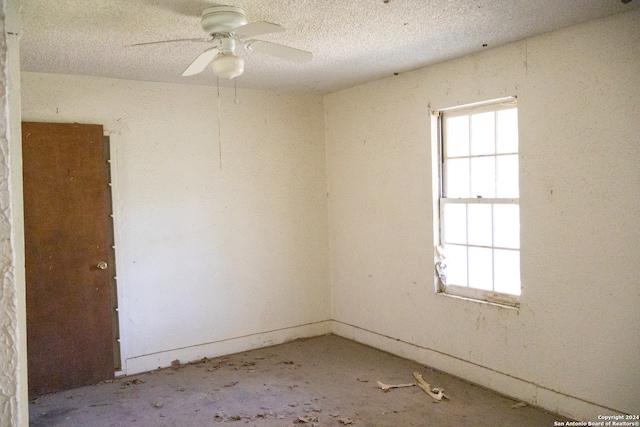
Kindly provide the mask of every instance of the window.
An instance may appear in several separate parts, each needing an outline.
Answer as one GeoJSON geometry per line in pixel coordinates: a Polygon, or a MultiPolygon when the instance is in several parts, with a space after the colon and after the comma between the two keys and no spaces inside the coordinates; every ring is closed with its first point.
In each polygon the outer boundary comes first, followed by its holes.
{"type": "Polygon", "coordinates": [[[516,305],[521,291],[520,276],[519,174],[517,109],[514,97],[494,102],[440,111],[438,118],[438,132],[440,159],[439,217],[440,233],[437,268],[439,280],[439,291],[465,297],[516,305]]]}

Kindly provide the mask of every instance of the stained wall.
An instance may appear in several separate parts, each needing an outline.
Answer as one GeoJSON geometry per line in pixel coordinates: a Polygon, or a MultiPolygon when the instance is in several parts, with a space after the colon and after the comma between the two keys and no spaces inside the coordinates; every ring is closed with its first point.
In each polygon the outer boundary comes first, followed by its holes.
{"type": "Polygon", "coordinates": [[[640,72],[640,13],[636,11],[555,32],[452,61],[345,90],[325,97],[332,307],[335,333],[411,358],[514,397],[575,418],[597,420],[597,415],[615,412],[640,413],[640,286],[640,72]],[[434,290],[434,213],[438,208],[433,189],[437,178],[431,114],[433,110],[514,95],[518,97],[520,149],[521,266],[522,294],[518,310],[435,294],[434,290]]]}
{"type": "Polygon", "coordinates": [[[22,73],[23,120],[34,121],[73,122],[102,124],[111,140],[117,278],[123,372],[129,374],[169,365],[174,360],[188,361],[278,343],[291,339],[330,332],[330,295],[328,287],[328,245],[323,104],[320,96],[245,90],[238,90],[237,103],[232,89],[221,87],[219,100],[215,88],[74,76],[22,73]]]}

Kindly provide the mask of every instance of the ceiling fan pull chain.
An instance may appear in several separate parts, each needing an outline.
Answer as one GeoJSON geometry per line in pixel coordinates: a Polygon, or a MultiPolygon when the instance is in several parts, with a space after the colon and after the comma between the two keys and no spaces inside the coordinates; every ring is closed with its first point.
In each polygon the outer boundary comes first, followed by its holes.
{"type": "Polygon", "coordinates": [[[234,102],[235,104],[239,104],[239,100],[237,96],[237,78],[235,78],[233,79],[234,83],[234,102]]]}

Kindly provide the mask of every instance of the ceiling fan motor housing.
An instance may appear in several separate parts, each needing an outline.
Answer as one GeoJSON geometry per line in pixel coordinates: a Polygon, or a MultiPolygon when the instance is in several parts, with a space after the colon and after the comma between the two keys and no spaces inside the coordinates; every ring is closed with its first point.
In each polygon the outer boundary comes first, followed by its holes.
{"type": "Polygon", "coordinates": [[[242,8],[224,5],[217,5],[206,9],[202,12],[201,25],[202,29],[207,33],[212,35],[219,33],[228,33],[237,27],[248,24],[245,12],[242,8]]]}

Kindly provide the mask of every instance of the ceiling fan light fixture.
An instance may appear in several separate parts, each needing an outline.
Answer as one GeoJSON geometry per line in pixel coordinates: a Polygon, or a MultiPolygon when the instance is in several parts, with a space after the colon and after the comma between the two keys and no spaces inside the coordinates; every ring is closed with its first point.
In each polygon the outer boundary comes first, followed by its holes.
{"type": "Polygon", "coordinates": [[[216,76],[223,78],[232,79],[242,74],[244,70],[244,63],[243,59],[235,55],[231,54],[225,55],[220,55],[212,61],[212,65],[213,71],[216,76]]]}
{"type": "Polygon", "coordinates": [[[312,60],[312,53],[280,44],[254,39],[254,37],[266,34],[284,31],[284,28],[280,25],[264,21],[259,21],[248,23],[245,12],[242,8],[227,5],[213,4],[203,11],[201,19],[202,29],[210,35],[205,39],[181,39],[135,44],[140,45],[174,42],[194,41],[207,42],[212,45],[197,56],[181,75],[186,77],[193,76],[202,72],[211,64],[215,76],[227,79],[232,79],[243,74],[244,70],[244,60],[236,55],[236,46],[252,50],[293,62],[302,63],[312,60]]]}

